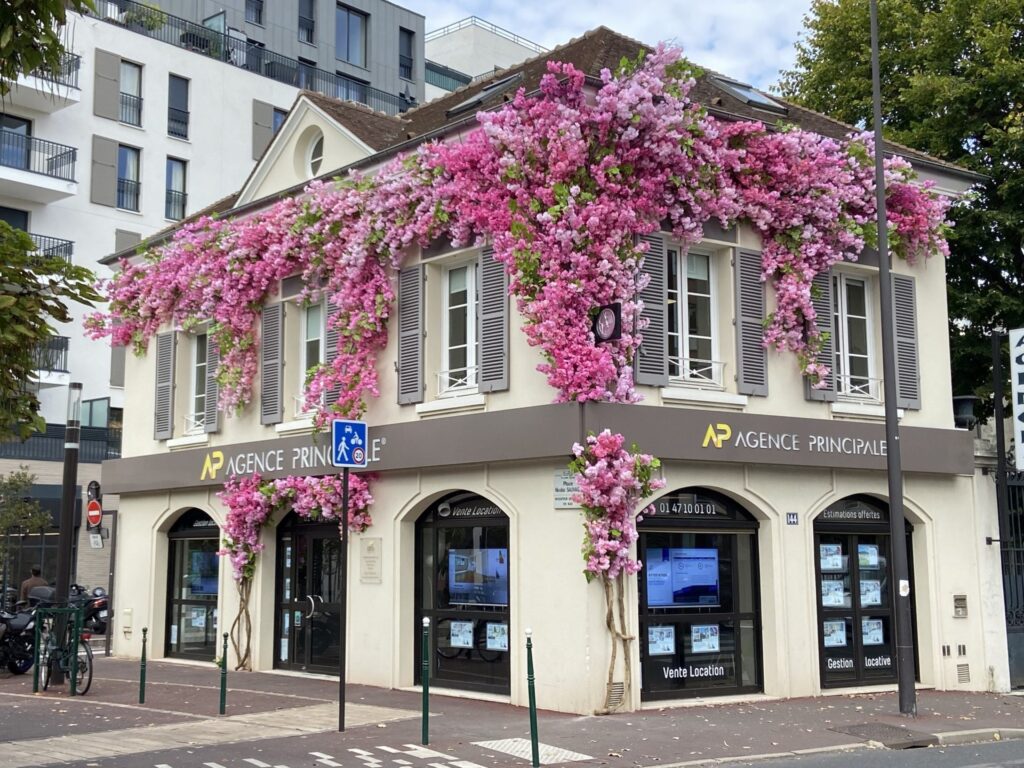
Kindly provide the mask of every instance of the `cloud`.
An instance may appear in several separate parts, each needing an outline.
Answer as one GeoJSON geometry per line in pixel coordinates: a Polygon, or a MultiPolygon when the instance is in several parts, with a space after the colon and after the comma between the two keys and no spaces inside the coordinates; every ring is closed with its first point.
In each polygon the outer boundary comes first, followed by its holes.
{"type": "Polygon", "coordinates": [[[802,19],[809,7],[811,0],[651,0],[641,3],[602,3],[584,0],[521,0],[515,3],[492,0],[407,0],[405,6],[426,16],[426,30],[430,31],[474,15],[545,47],[554,47],[595,27],[603,25],[649,44],[664,40],[681,45],[686,56],[697,64],[764,89],[777,81],[779,72],[792,66],[794,59],[794,44],[802,27],[802,19]]]}

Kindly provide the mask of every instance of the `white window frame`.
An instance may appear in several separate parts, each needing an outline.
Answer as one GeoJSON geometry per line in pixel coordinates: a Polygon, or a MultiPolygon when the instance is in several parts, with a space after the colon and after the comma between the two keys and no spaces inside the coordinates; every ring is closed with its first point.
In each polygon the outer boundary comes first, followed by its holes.
{"type": "Polygon", "coordinates": [[[669,348],[668,367],[671,384],[681,386],[724,390],[724,373],[725,363],[719,359],[720,334],[717,327],[718,309],[718,281],[716,275],[716,256],[713,248],[694,246],[687,251],[677,243],[669,242],[666,247],[666,296],[667,302],[666,335],[670,336],[670,326],[673,318],[676,324],[679,343],[677,356],[673,357],[669,348]],[[690,334],[687,306],[689,292],[687,288],[687,268],[690,255],[707,257],[710,307],[711,360],[691,360],[687,357],[690,334]],[[675,285],[668,284],[671,273],[670,262],[673,257],[677,260],[675,285]]]}
{"type": "Polygon", "coordinates": [[[190,348],[190,375],[189,404],[188,411],[185,417],[185,435],[193,435],[203,433],[205,429],[206,397],[206,374],[209,338],[206,333],[200,333],[193,336],[190,348]],[[200,338],[205,341],[203,352],[200,360],[200,338]],[[197,406],[201,399],[202,411],[197,410],[197,406]]]}
{"type": "Polygon", "coordinates": [[[478,356],[477,317],[479,310],[479,298],[477,294],[477,260],[475,256],[472,260],[462,259],[443,265],[442,278],[441,366],[437,376],[438,397],[454,397],[478,392],[478,356]],[[452,384],[449,365],[451,347],[449,317],[451,306],[450,278],[453,271],[466,268],[467,283],[466,292],[466,373],[463,381],[452,384]]]}
{"type": "Polygon", "coordinates": [[[307,342],[315,340],[309,337],[309,309],[318,308],[320,312],[319,329],[319,364],[326,363],[326,332],[327,306],[325,302],[303,306],[301,310],[299,356],[299,373],[298,390],[299,394],[295,399],[295,406],[294,413],[297,418],[308,414],[312,411],[306,406],[306,378],[310,365],[307,355],[307,342]]]}
{"type": "Polygon", "coordinates": [[[866,274],[837,271],[832,275],[834,344],[835,368],[833,373],[835,382],[837,399],[858,402],[880,403],[882,399],[882,380],[878,378],[875,351],[875,320],[874,299],[878,283],[866,274]],[[858,382],[850,381],[849,322],[847,288],[850,282],[862,283],[864,290],[864,301],[866,341],[867,376],[865,380],[858,376],[858,382]]]}

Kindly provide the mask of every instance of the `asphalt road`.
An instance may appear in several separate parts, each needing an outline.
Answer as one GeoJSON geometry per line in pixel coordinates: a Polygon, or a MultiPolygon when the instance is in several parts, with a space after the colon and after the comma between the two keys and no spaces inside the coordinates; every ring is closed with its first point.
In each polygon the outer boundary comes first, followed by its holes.
{"type": "Polygon", "coordinates": [[[902,750],[874,749],[861,749],[855,751],[751,762],[731,763],[731,766],[748,766],[760,768],[787,768],[792,765],[806,768],[1024,768],[1024,740],[1007,740],[989,743],[902,750]]]}

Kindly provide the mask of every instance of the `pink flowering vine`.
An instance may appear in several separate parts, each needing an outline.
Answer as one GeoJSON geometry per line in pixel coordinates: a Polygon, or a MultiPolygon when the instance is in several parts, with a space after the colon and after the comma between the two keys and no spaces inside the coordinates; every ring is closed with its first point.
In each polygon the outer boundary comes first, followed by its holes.
{"type": "MultiPolygon", "coordinates": [[[[306,519],[339,520],[340,526],[343,487],[342,474],[317,477],[293,476],[264,482],[258,474],[245,476],[229,478],[221,492],[217,494],[228,510],[223,530],[222,546],[218,553],[230,561],[236,582],[249,581],[253,577],[258,554],[263,551],[262,530],[272,516],[279,511],[292,511],[306,519]]],[[[349,474],[349,530],[356,533],[364,531],[372,522],[368,509],[373,501],[367,480],[358,475],[349,474]]]]}
{"type": "MultiPolygon", "coordinates": [[[[108,310],[87,319],[89,333],[144,352],[150,338],[165,324],[188,328],[204,325],[219,349],[220,406],[229,413],[245,407],[252,398],[257,367],[259,312],[283,278],[299,274],[305,283],[301,301],[327,301],[330,334],[338,339],[323,364],[308,372],[305,397],[321,428],[334,416],[357,418],[365,412],[367,396],[379,396],[377,357],[386,346],[394,296],[394,274],[411,247],[444,235],[461,246],[488,240],[507,271],[528,341],[543,354],[539,367],[560,400],[636,402],[632,362],[644,332],[637,295],[645,281],[640,269],[647,246],[637,236],[657,231],[666,223],[685,248],[700,238],[705,221],[748,221],[763,235],[763,276],[775,289],[778,310],[767,321],[764,344],[796,352],[803,372],[815,381],[828,371],[813,361],[820,344],[811,297],[812,279],[838,261],[855,259],[865,245],[873,245],[874,188],[871,139],[863,135],[841,142],[801,130],[769,131],[761,123],[728,123],[709,116],[688,97],[695,82],[678,50],[661,46],[614,72],[604,70],[596,94],[587,94],[584,74],[570,65],[551,63],[536,96],[521,91],[501,109],[478,115],[480,126],[449,143],[427,143],[384,164],[373,176],[310,184],[298,198],[286,198],[261,211],[231,221],[204,217],[181,228],[169,243],[153,249],[102,286],[109,300],[108,310]],[[619,341],[597,345],[590,330],[594,308],[621,302],[624,333],[619,341]]],[[[945,202],[926,185],[917,186],[905,160],[886,160],[886,187],[892,252],[910,261],[945,251],[945,202]]]]}
{"type": "Polygon", "coordinates": [[[585,444],[576,443],[573,447],[574,458],[569,467],[575,473],[579,490],[572,499],[583,508],[585,536],[582,550],[585,563],[585,574],[590,581],[596,575],[613,581],[622,573],[632,574],[640,570],[641,562],[632,557],[631,548],[637,539],[637,509],[641,500],[665,485],[665,480],[652,476],[660,466],[660,461],[651,455],[638,453],[635,444],[631,451],[624,449],[624,436],[606,429],[599,434],[587,436],[585,444]]]}

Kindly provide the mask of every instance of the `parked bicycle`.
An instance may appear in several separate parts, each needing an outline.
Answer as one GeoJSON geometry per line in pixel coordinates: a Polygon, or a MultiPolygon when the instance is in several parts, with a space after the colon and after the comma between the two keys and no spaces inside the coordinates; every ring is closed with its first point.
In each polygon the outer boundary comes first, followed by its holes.
{"type": "Polygon", "coordinates": [[[75,694],[84,695],[90,688],[93,676],[93,653],[89,644],[90,633],[82,632],[76,644],[72,642],[73,629],[71,621],[64,621],[65,627],[63,632],[58,632],[55,626],[59,621],[54,618],[48,618],[41,629],[39,651],[39,681],[42,689],[47,690],[52,680],[52,661],[68,677],[75,675],[75,694]]]}

